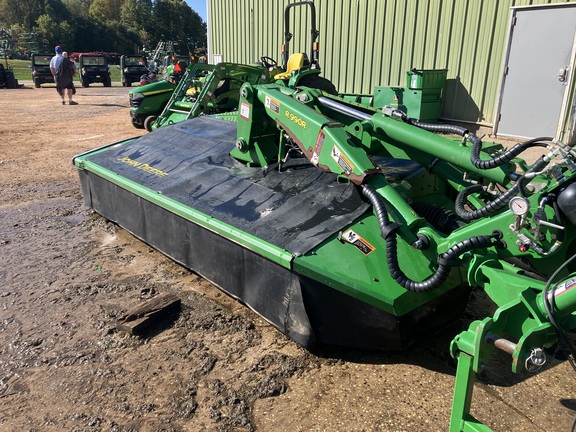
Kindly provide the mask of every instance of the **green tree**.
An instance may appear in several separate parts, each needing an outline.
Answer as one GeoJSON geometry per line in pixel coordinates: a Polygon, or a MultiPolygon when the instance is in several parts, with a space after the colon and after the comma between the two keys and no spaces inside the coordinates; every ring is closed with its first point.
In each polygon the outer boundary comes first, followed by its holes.
{"type": "Polygon", "coordinates": [[[13,25],[19,24],[27,30],[30,31],[35,27],[37,18],[44,12],[44,0],[0,0],[0,11],[3,11],[0,15],[0,24],[5,27],[10,27],[13,25]]]}
{"type": "Polygon", "coordinates": [[[94,0],[91,4],[89,9],[89,13],[92,18],[101,22],[102,23],[114,23],[120,21],[121,10],[124,2],[124,0],[94,0]]]}
{"type": "Polygon", "coordinates": [[[187,46],[192,50],[197,47],[205,46],[206,42],[206,26],[198,14],[194,11],[182,0],[157,0],[154,6],[153,17],[154,26],[151,32],[157,40],[171,40],[183,45],[181,51],[187,46]]]}
{"type": "Polygon", "coordinates": [[[15,33],[24,35],[41,34],[43,44],[51,48],[58,43],[68,51],[103,51],[123,53],[133,52],[144,44],[150,49],[154,49],[160,40],[179,42],[179,52],[185,54],[187,45],[190,50],[199,47],[204,47],[206,43],[206,25],[197,14],[182,0],[0,0],[0,27],[13,29],[15,33]]]}
{"type": "Polygon", "coordinates": [[[37,19],[38,27],[46,39],[54,45],[59,44],[66,50],[70,51],[74,48],[75,38],[75,33],[74,28],[67,20],[57,21],[48,14],[44,14],[37,19]]]}
{"type": "Polygon", "coordinates": [[[139,41],[139,45],[145,45],[149,47],[156,43],[156,42],[151,31],[152,26],[151,24],[153,20],[152,15],[153,7],[152,0],[125,0],[120,13],[121,21],[122,24],[130,33],[138,35],[139,41]]]}

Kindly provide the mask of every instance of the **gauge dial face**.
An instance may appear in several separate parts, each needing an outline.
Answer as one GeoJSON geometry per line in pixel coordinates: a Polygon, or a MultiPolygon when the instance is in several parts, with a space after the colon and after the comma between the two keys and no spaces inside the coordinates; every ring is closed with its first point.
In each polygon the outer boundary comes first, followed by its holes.
{"type": "Polygon", "coordinates": [[[509,203],[509,207],[512,212],[517,215],[525,215],[529,212],[530,205],[529,201],[525,198],[521,197],[515,197],[511,199],[509,203]]]}

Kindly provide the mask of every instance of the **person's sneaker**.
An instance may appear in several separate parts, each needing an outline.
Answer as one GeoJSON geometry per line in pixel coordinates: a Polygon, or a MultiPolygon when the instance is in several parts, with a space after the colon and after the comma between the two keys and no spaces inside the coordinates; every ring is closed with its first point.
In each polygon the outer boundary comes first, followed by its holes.
{"type": "Polygon", "coordinates": [[[65,101],[63,99],[61,102],[62,105],[65,105],[65,101]]]}
{"type": "Polygon", "coordinates": [[[74,101],[69,101],[69,105],[78,105],[78,103],[74,101]]]}

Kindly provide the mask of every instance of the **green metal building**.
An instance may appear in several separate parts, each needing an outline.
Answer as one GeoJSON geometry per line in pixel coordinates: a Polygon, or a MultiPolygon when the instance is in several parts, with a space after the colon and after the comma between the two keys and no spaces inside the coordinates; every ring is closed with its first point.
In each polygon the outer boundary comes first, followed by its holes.
{"type": "MultiPolygon", "coordinates": [[[[406,86],[406,72],[412,69],[448,69],[440,119],[482,126],[500,135],[532,136],[514,129],[510,132],[500,127],[511,117],[530,126],[550,110],[538,113],[537,106],[556,104],[558,113],[545,132],[565,141],[574,141],[576,110],[574,98],[574,61],[576,22],[570,14],[576,11],[576,1],[530,0],[314,0],[317,12],[317,26],[320,32],[320,63],[323,75],[334,83],[340,93],[372,93],[375,85],[406,86]],[[523,59],[534,57],[530,39],[521,44],[513,39],[517,19],[532,26],[525,32],[544,44],[543,51],[557,44],[556,27],[566,17],[566,36],[561,36],[568,48],[558,55],[564,58],[559,65],[548,65],[557,77],[550,77],[555,81],[563,80],[560,89],[549,92],[547,88],[556,84],[535,85],[530,74],[533,67],[527,66],[514,77],[506,75],[518,44],[523,59]],[[518,82],[527,90],[519,96],[509,95],[503,90],[511,87],[518,82]],[[545,15],[550,22],[547,26],[524,19],[524,15],[531,17],[545,15]],[[561,93],[554,101],[543,101],[542,94],[561,93]],[[515,100],[519,106],[508,108],[507,100],[515,100]],[[521,112],[522,105],[529,109],[531,102],[535,108],[526,113],[521,112]],[[550,15],[548,11],[557,11],[557,15],[550,15]],[[528,99],[530,90],[536,93],[528,99]]],[[[210,62],[228,61],[251,64],[264,55],[279,60],[284,29],[283,12],[289,0],[208,0],[208,45],[210,62]]],[[[291,19],[292,34],[291,51],[308,51],[308,8],[297,8],[291,19]]],[[[549,62],[535,59],[540,64],[549,62]]]]}

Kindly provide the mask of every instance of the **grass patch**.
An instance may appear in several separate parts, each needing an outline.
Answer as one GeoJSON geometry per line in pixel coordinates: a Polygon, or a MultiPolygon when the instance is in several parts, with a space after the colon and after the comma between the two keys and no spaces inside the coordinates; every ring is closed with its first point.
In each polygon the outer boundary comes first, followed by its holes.
{"type": "MultiPolygon", "coordinates": [[[[13,69],[16,79],[21,80],[32,80],[31,69],[27,66],[31,63],[27,60],[20,60],[14,59],[12,60],[8,60],[8,65],[13,69]]],[[[5,65],[4,59],[2,62],[5,65]]]]}
{"type": "MultiPolygon", "coordinates": [[[[9,66],[12,67],[16,79],[20,81],[26,80],[31,81],[32,79],[32,74],[29,60],[22,60],[15,59],[11,60],[8,60],[9,66]]],[[[112,82],[120,82],[120,69],[118,65],[110,65],[110,69],[111,77],[112,82]]],[[[78,81],[78,75],[76,75],[75,80],[78,81]]],[[[3,58],[1,62],[5,65],[3,58]]]]}

